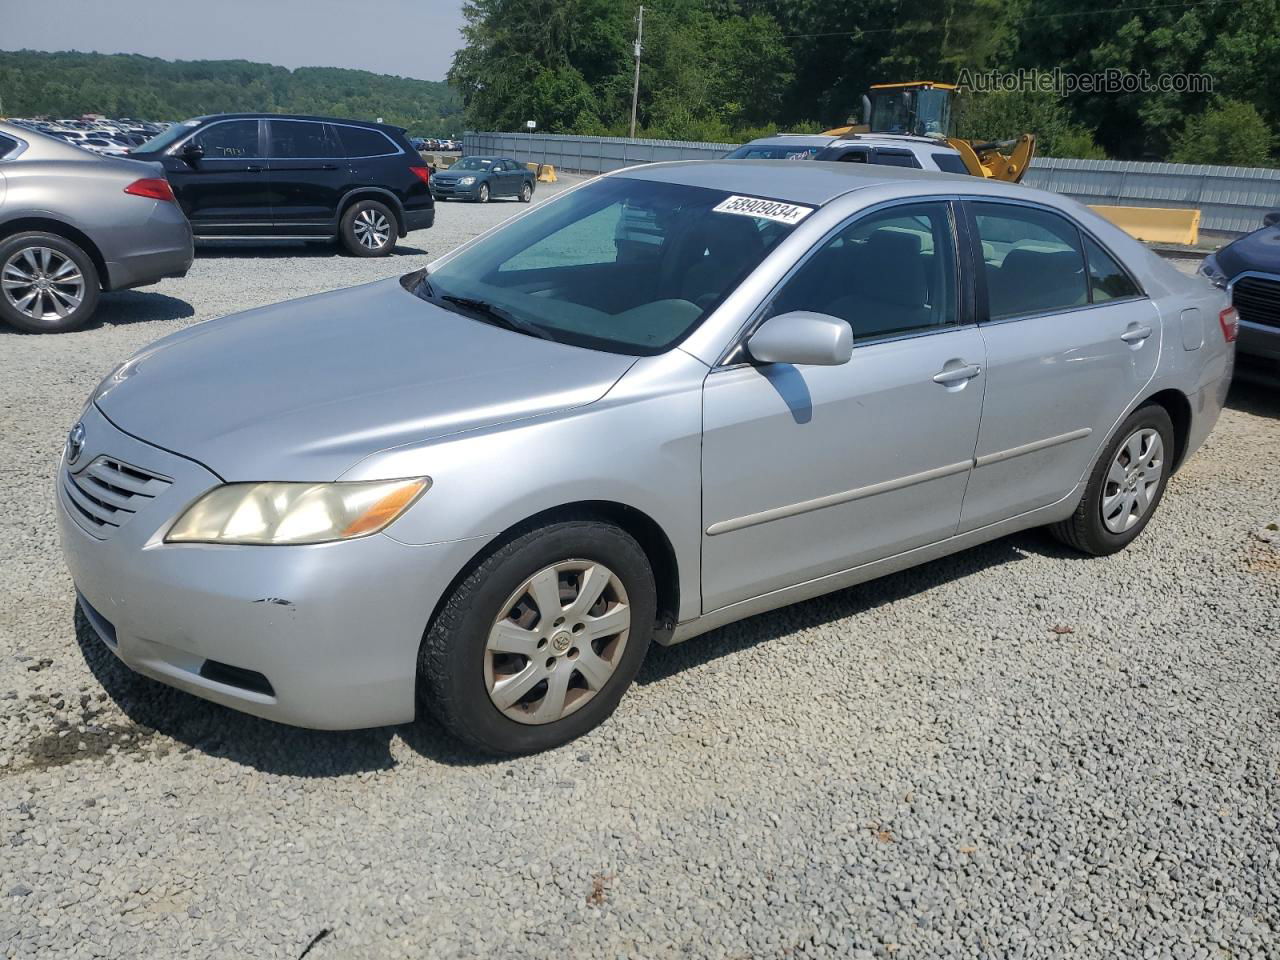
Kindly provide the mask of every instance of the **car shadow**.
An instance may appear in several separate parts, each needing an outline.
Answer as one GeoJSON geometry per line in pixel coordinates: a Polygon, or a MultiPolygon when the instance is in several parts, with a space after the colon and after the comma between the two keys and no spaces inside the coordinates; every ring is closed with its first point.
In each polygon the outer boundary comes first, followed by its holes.
{"type": "MultiPolygon", "coordinates": [[[[341,257],[355,259],[340,248],[335,241],[322,239],[316,241],[264,240],[230,241],[199,241],[195,247],[197,259],[260,258],[334,258],[341,257]]],[[[428,254],[427,250],[400,242],[393,250],[391,256],[415,256],[428,254]]]]}
{"type": "MultiPolygon", "coordinates": [[[[151,322],[190,318],[196,314],[193,306],[186,301],[167,295],[142,291],[125,291],[103,294],[93,315],[87,324],[77,330],[91,330],[105,326],[121,326],[151,322]]],[[[0,321],[0,334],[43,336],[51,334],[28,334],[0,321]]]]}
{"type": "Polygon", "coordinates": [[[1259,379],[1237,379],[1233,381],[1225,403],[1230,408],[1257,416],[1280,420],[1280,382],[1269,382],[1259,379]]]}
{"type": "Polygon", "coordinates": [[[1083,555],[1058,543],[1042,530],[1030,530],[964,550],[952,555],[803,602],[796,603],[728,625],[672,647],[652,647],[636,681],[640,684],[658,683],[680,672],[791,634],[862,614],[882,606],[992,568],[1018,562],[1029,555],[1049,556],[1058,559],[1084,559],[1083,555]]]}

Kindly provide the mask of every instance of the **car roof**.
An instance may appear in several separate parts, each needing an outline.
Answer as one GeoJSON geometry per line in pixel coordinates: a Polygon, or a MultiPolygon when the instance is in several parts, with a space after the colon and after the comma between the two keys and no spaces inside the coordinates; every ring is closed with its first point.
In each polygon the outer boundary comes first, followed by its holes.
{"type": "Polygon", "coordinates": [[[189,119],[188,123],[193,121],[201,123],[214,120],[251,119],[297,120],[334,123],[373,128],[385,131],[406,132],[405,128],[394,125],[350,118],[342,118],[325,116],[244,112],[246,113],[224,113],[198,116],[189,119]]]}
{"type": "Polygon", "coordinates": [[[695,160],[646,164],[621,169],[610,176],[701,187],[819,207],[854,190],[883,185],[900,187],[899,193],[903,196],[955,193],[1014,199],[1035,199],[1061,207],[1063,197],[1020,185],[993,181],[967,175],[874,164],[858,164],[829,161],[751,160],[695,160]]]}
{"type": "Polygon", "coordinates": [[[746,146],[805,146],[822,147],[837,142],[839,138],[826,135],[792,134],[779,134],[761,138],[750,141],[746,146]]]}

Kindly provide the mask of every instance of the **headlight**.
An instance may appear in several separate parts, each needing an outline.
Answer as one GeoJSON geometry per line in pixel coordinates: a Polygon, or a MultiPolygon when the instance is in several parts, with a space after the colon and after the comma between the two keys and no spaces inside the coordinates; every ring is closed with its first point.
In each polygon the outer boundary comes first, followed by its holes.
{"type": "Polygon", "coordinates": [[[467,176],[459,179],[457,184],[460,186],[470,186],[476,182],[476,178],[473,176],[467,176]]]}
{"type": "Polygon", "coordinates": [[[1204,258],[1198,270],[1199,274],[1207,278],[1217,287],[1224,289],[1228,286],[1228,279],[1219,265],[1215,256],[1211,254],[1204,258]]]}
{"type": "Polygon", "coordinates": [[[318,543],[362,537],[380,531],[397,518],[430,487],[430,478],[367,482],[303,483],[275,482],[261,483],[234,483],[215,488],[191,505],[168,532],[164,541],[173,543],[190,542],[269,545],[318,543]]]}

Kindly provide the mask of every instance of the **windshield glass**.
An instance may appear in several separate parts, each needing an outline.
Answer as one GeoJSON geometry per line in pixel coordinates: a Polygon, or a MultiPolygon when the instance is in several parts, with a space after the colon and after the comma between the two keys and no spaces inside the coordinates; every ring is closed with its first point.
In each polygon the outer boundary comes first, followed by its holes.
{"type": "Polygon", "coordinates": [[[419,297],[471,316],[562,342],[637,356],[662,353],[684,338],[759,264],[765,255],[811,208],[743,197],[739,213],[713,210],[732,196],[725,191],[612,176],[583,187],[526,215],[441,265],[412,289],[419,297]]]}
{"type": "Polygon", "coordinates": [[[747,144],[726,155],[726,159],[776,159],[797,160],[812,159],[820,148],[816,146],[765,144],[747,144]]]}
{"type": "Polygon", "coordinates": [[[182,123],[175,123],[167,129],[144,143],[133,152],[159,152],[165,150],[179,139],[189,133],[195,127],[199,125],[199,120],[189,120],[182,123]]]}
{"type": "Polygon", "coordinates": [[[454,164],[448,169],[457,170],[486,170],[496,162],[492,159],[488,158],[470,157],[466,157],[454,164]]]}

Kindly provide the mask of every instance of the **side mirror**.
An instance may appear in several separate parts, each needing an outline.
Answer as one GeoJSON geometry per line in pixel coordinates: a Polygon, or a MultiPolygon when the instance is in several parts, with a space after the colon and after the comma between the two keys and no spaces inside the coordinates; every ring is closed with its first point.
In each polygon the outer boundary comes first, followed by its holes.
{"type": "Polygon", "coordinates": [[[1265,214],[1263,218],[1263,227],[1269,227],[1280,224],[1280,210],[1272,210],[1265,214]]]}
{"type": "Polygon", "coordinates": [[[747,348],[753,360],[759,363],[805,364],[831,366],[844,364],[850,360],[852,352],[852,330],[847,322],[829,315],[804,311],[794,311],[775,316],[765,321],[748,339],[747,348]]]}
{"type": "Polygon", "coordinates": [[[184,146],[181,155],[184,161],[192,165],[197,164],[204,156],[204,149],[198,144],[193,141],[188,141],[184,146]]]}

